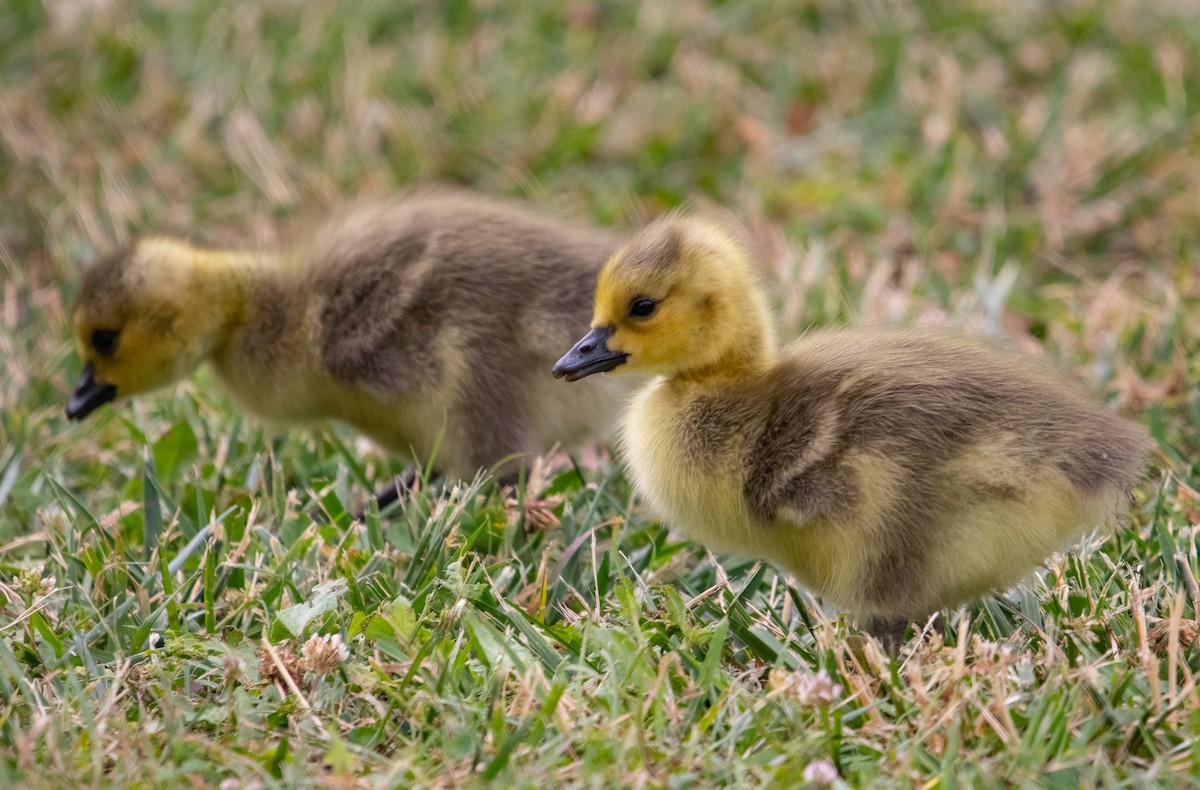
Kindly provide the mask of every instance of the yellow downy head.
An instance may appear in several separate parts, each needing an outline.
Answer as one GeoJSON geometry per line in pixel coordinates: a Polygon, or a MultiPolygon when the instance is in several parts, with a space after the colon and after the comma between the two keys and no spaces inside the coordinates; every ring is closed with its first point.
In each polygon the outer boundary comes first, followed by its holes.
{"type": "Polygon", "coordinates": [[[76,347],[84,364],[84,375],[66,409],[71,419],[82,419],[107,401],[152,390],[182,379],[212,355],[240,308],[239,278],[231,264],[236,255],[202,250],[172,239],[148,238],[95,264],[85,272],[72,314],[76,347]]]}
{"type": "Polygon", "coordinates": [[[554,374],[572,380],[614,368],[660,374],[672,378],[703,378],[767,364],[775,357],[776,343],[768,304],[747,252],[724,227],[696,218],[670,217],[644,228],[610,258],[600,272],[596,289],[592,330],[555,365],[554,374]]]}

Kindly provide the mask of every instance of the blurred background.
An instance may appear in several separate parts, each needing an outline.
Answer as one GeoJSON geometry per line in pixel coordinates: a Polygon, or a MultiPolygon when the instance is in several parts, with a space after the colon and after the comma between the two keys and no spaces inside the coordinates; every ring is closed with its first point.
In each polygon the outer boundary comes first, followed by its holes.
{"type": "MultiPolygon", "coordinates": [[[[14,404],[34,378],[33,398],[47,402],[64,388],[62,311],[79,269],[100,252],[144,230],[183,232],[210,243],[270,244],[351,197],[441,180],[532,201],[569,217],[625,229],[689,200],[732,207],[763,243],[767,266],[779,275],[782,316],[788,329],[839,319],[936,321],[966,314],[1053,341],[1068,358],[1097,363],[1100,377],[1120,376],[1113,359],[1126,350],[1148,363],[1146,342],[1166,341],[1182,300],[1194,299],[1200,180],[1194,88],[1200,83],[1200,5],[1188,2],[786,2],[430,2],[143,2],[7,0],[0,9],[0,258],[4,279],[5,356],[23,365],[4,387],[4,404],[14,404]],[[1114,345],[1133,323],[1144,330],[1137,349],[1114,345]]],[[[1124,378],[1116,384],[1127,398],[1158,394],[1124,378]]]]}

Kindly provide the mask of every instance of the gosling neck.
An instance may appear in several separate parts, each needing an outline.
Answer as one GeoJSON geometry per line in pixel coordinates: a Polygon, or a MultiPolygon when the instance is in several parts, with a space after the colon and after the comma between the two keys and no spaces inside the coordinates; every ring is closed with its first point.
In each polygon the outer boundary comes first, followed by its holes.
{"type": "Polygon", "coordinates": [[[223,250],[219,251],[205,251],[202,258],[197,261],[200,278],[212,289],[210,298],[214,303],[224,305],[223,321],[212,352],[214,358],[223,354],[232,336],[238,327],[253,319],[256,306],[271,274],[276,268],[277,256],[272,253],[223,250]]]}
{"type": "Polygon", "coordinates": [[[729,379],[743,379],[766,370],[777,362],[779,355],[778,342],[765,295],[754,291],[741,303],[750,305],[750,309],[736,320],[729,320],[722,322],[731,328],[720,338],[723,347],[720,351],[699,361],[696,365],[675,372],[667,379],[683,384],[716,384],[729,379]]]}
{"type": "Polygon", "coordinates": [[[237,321],[244,316],[249,298],[262,277],[271,256],[262,254],[230,250],[196,250],[192,260],[192,267],[197,288],[204,295],[223,307],[229,321],[237,321]]]}
{"type": "Polygon", "coordinates": [[[246,320],[254,295],[267,275],[274,267],[276,256],[271,253],[251,252],[202,248],[170,239],[151,239],[146,244],[158,247],[157,252],[172,262],[183,275],[183,282],[188,290],[188,299],[195,314],[209,317],[197,323],[204,327],[209,340],[209,357],[219,354],[236,326],[246,320]]]}

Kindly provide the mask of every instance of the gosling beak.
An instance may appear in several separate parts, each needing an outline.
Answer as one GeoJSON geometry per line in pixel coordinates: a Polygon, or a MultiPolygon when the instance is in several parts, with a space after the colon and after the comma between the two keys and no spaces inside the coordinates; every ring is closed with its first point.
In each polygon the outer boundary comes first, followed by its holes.
{"type": "Polygon", "coordinates": [[[611,351],[606,344],[612,333],[612,328],[593,328],[582,338],[563,356],[559,359],[552,369],[553,375],[557,378],[565,378],[569,381],[575,381],[590,375],[611,370],[624,363],[628,357],[628,353],[611,351]]]}
{"type": "Polygon", "coordinates": [[[69,419],[77,421],[86,417],[98,407],[115,399],[117,392],[116,387],[111,384],[101,384],[96,381],[94,373],[94,366],[90,363],[86,363],[82,377],[67,405],[66,412],[69,419]]]}

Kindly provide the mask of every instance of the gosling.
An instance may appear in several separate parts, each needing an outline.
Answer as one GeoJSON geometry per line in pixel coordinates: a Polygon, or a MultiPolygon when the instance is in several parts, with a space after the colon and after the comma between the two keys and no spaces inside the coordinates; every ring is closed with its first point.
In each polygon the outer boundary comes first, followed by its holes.
{"type": "Polygon", "coordinates": [[[627,387],[598,380],[595,386],[567,394],[544,374],[562,349],[587,328],[587,314],[599,267],[617,244],[608,232],[569,226],[520,206],[446,188],[360,206],[324,226],[303,243],[275,252],[214,251],[165,237],[147,237],[87,268],[73,312],[73,336],[85,367],[66,414],[79,421],[107,402],[160,388],[185,378],[206,361],[241,408],[257,416],[280,421],[341,421],[390,449],[433,464],[443,474],[466,479],[489,467],[510,478],[522,460],[559,444],[566,448],[603,436],[627,387]]]}
{"type": "Polygon", "coordinates": [[[657,376],[632,399],[618,440],[636,489],[662,517],[713,549],[774,561],[815,592],[850,613],[870,631],[893,644],[911,622],[1016,582],[1052,553],[1119,512],[1141,474],[1151,444],[1143,428],[1108,412],[1027,361],[961,339],[915,330],[837,329],[810,332],[779,352],[766,299],[747,253],[726,229],[695,218],[673,217],[647,227],[614,253],[600,270],[591,329],[552,369],[571,382],[605,370],[643,371],[657,376]]]}

